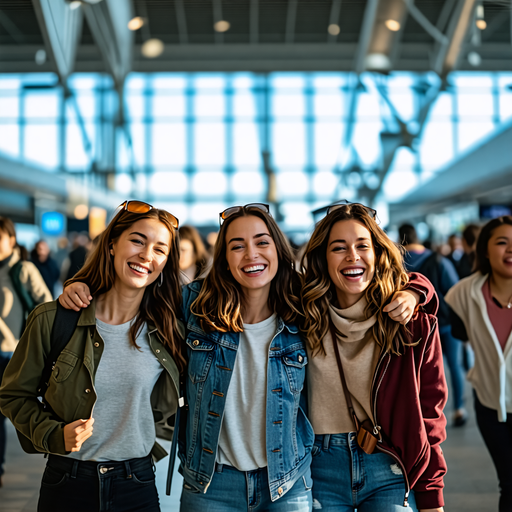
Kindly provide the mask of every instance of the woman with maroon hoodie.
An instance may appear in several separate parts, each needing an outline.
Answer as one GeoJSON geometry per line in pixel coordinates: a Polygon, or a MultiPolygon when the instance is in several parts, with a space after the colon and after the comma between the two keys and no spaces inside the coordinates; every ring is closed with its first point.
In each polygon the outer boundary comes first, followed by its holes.
{"type": "Polygon", "coordinates": [[[303,273],[302,301],[305,315],[304,329],[308,348],[308,387],[309,417],[315,432],[312,467],[314,507],[326,512],[354,511],[363,512],[396,512],[409,506],[421,512],[443,511],[443,478],[447,468],[440,445],[445,438],[446,420],[442,412],[447,398],[447,389],[443,371],[442,356],[436,318],[420,309],[413,316],[404,311],[401,324],[394,322],[388,313],[395,305],[395,294],[406,287],[410,279],[403,265],[402,253],[377,224],[375,210],[355,203],[333,205],[317,226],[308,244],[302,261],[303,273]]]}

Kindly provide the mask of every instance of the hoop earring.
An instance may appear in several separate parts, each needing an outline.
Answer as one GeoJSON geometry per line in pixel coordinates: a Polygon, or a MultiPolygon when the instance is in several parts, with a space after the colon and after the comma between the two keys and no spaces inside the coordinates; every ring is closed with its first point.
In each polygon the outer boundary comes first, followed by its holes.
{"type": "Polygon", "coordinates": [[[157,285],[159,286],[157,287],[161,287],[163,284],[163,272],[161,272],[160,275],[160,279],[157,285]]]}

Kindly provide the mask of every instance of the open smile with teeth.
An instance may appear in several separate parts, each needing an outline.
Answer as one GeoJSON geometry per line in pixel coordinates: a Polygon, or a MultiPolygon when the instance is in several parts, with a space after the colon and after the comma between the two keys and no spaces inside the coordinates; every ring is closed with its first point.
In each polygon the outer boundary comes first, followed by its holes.
{"type": "Polygon", "coordinates": [[[128,263],[129,267],[137,272],[145,274],[150,274],[151,272],[150,270],[146,268],[133,263],[128,263]]]}
{"type": "Polygon", "coordinates": [[[242,271],[247,274],[248,274],[258,273],[264,271],[266,267],[265,265],[260,264],[258,265],[254,265],[243,268],[242,271]]]}
{"type": "Polygon", "coordinates": [[[358,269],[346,269],[341,271],[342,274],[348,276],[355,277],[360,276],[364,274],[364,269],[360,268],[358,269]]]}

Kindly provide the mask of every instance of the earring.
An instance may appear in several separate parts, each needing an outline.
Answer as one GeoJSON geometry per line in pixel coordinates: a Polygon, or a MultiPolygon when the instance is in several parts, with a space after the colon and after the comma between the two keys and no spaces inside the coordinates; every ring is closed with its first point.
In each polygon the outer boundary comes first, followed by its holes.
{"type": "Polygon", "coordinates": [[[163,284],[163,272],[161,272],[160,275],[159,284],[158,282],[158,287],[161,287],[163,284]]]}

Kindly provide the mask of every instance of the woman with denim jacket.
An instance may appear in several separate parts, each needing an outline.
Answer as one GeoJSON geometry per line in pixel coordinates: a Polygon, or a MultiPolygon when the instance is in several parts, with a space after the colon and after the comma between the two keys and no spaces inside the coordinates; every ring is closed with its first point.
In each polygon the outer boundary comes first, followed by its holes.
{"type": "Polygon", "coordinates": [[[177,408],[179,392],[179,374],[185,363],[181,350],[182,334],[178,319],[180,301],[178,220],[169,213],[138,201],[124,203],[103,234],[95,251],[72,281],[84,283],[96,297],[89,308],[82,312],[72,336],[56,361],[45,396],[49,408],[44,408],[37,398],[37,388],[51,348],[51,333],[57,310],[56,301],[38,306],[30,316],[27,327],[6,370],[0,392],[0,406],[22,435],[26,436],[37,450],[49,454],[42,481],[38,507],[38,512],[90,512],[109,509],[124,511],[160,511],[152,458],[160,458],[166,453],[155,441],[157,436],[172,439],[172,418],[177,408]]]}
{"type": "Polygon", "coordinates": [[[295,323],[299,314],[299,279],[293,267],[293,255],[287,240],[270,214],[267,205],[257,203],[229,208],[220,214],[221,228],[214,252],[212,268],[204,280],[191,283],[183,288],[183,306],[187,337],[188,364],[186,384],[188,416],[180,450],[184,485],[181,501],[181,512],[277,511],[309,512],[312,504],[310,468],[313,431],[301,402],[301,392],[304,384],[307,356],[303,340],[295,323]]]}
{"type": "MultiPolygon", "coordinates": [[[[302,300],[308,346],[308,384],[309,416],[316,434],[312,465],[314,507],[326,512],[397,512],[407,507],[423,512],[443,510],[443,477],[447,469],[440,445],[445,438],[446,421],[442,411],[447,397],[436,317],[419,310],[406,327],[391,321],[386,312],[393,307],[393,296],[408,284],[409,277],[404,268],[402,253],[375,222],[376,211],[362,205],[346,203],[331,205],[325,218],[317,225],[304,253],[302,300]]],[[[410,315],[405,313],[401,321],[405,325],[410,315]]]]}

